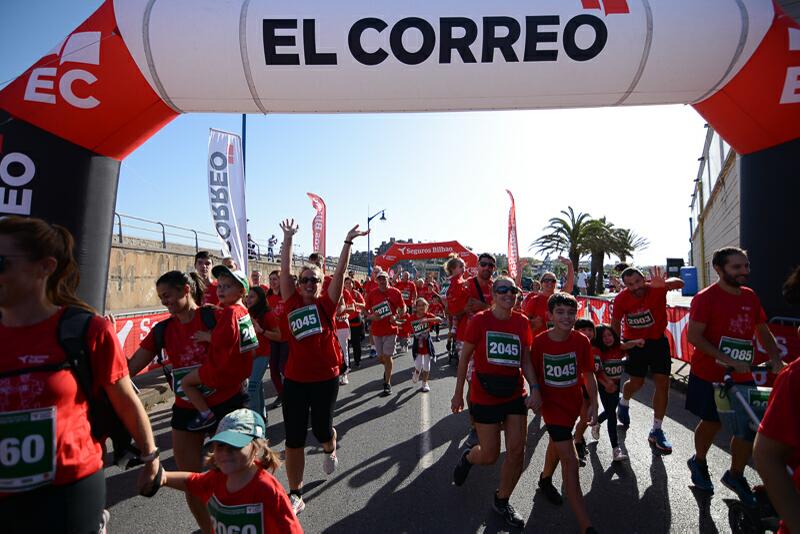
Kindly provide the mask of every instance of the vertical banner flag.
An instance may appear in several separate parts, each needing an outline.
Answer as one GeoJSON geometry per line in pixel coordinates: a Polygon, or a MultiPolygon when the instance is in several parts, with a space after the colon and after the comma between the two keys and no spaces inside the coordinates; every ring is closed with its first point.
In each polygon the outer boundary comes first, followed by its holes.
{"type": "Polygon", "coordinates": [[[242,271],[247,272],[247,221],[245,203],[245,180],[241,139],[238,135],[210,128],[208,167],[208,187],[212,219],[216,230],[227,251],[242,271]]]}
{"type": "Polygon", "coordinates": [[[316,211],[312,224],[313,236],[312,247],[313,251],[318,253],[323,258],[323,272],[325,268],[326,249],[326,207],[325,203],[321,197],[312,193],[306,193],[311,200],[312,205],[316,211]]]}
{"type": "Polygon", "coordinates": [[[518,286],[521,285],[521,269],[519,263],[519,254],[517,236],[517,230],[515,208],[515,203],[513,195],[509,190],[506,190],[511,200],[511,205],[509,213],[508,228],[508,270],[509,274],[515,281],[518,286]]]}

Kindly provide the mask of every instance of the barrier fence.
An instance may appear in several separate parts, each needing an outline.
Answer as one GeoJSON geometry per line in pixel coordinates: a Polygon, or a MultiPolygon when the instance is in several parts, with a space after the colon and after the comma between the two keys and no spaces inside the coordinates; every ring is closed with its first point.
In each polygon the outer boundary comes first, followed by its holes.
{"type": "MultiPolygon", "coordinates": [[[[118,315],[116,326],[118,339],[127,358],[131,357],[155,324],[170,315],[160,309],[132,314],[118,315]]],[[[682,306],[668,306],[667,311],[668,326],[665,333],[669,341],[672,358],[685,363],[684,367],[690,365],[693,348],[688,341],[687,330],[689,319],[689,308],[682,306]]],[[[782,357],[785,361],[791,361],[800,355],[800,339],[795,326],[783,321],[770,323],[769,327],[776,338],[782,357]]],[[[590,319],[596,324],[610,324],[612,315],[612,302],[606,299],[587,297],[578,297],[579,307],[578,316],[590,319]]],[[[758,372],[755,379],[759,385],[770,385],[775,376],[765,372],[758,372]]],[[[756,365],[768,361],[767,355],[760,343],[757,343],[756,365]]],[[[152,370],[155,365],[151,364],[144,372],[152,370]]]]}

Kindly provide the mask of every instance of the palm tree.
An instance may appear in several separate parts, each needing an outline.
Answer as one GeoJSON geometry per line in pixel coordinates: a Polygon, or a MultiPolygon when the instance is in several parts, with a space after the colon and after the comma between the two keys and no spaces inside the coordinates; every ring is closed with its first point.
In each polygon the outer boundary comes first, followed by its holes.
{"type": "Polygon", "coordinates": [[[529,251],[534,248],[543,253],[552,253],[557,255],[565,252],[576,268],[578,267],[580,258],[589,250],[585,243],[586,238],[587,226],[591,219],[590,215],[586,213],[580,213],[576,214],[572,207],[568,207],[568,210],[561,210],[562,217],[551,218],[544,230],[549,232],[530,244],[529,251]]]}
{"type": "Polygon", "coordinates": [[[618,248],[617,237],[617,233],[618,229],[614,227],[613,223],[607,221],[606,216],[602,218],[590,221],[587,226],[587,230],[586,243],[590,253],[590,276],[588,288],[589,295],[601,294],[604,292],[603,275],[604,271],[603,267],[606,256],[610,256],[618,248]]]}
{"type": "Polygon", "coordinates": [[[615,228],[615,237],[616,245],[612,251],[612,253],[618,256],[621,262],[626,262],[628,256],[632,256],[635,251],[645,249],[649,246],[649,242],[646,238],[639,236],[630,230],[622,228],[615,228]]]}

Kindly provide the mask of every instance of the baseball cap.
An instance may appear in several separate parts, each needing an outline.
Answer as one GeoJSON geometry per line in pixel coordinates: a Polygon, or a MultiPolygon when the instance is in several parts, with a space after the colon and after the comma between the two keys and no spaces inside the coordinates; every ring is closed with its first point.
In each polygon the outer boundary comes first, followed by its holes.
{"type": "Polygon", "coordinates": [[[226,415],[219,423],[217,428],[217,432],[210,441],[215,442],[219,442],[235,448],[240,448],[244,447],[257,438],[266,438],[266,428],[264,420],[261,415],[250,409],[243,408],[234,411],[226,415]]]}
{"type": "Polygon", "coordinates": [[[388,274],[384,271],[379,271],[375,276],[376,279],[382,277],[389,279],[388,278],[388,274]]]}
{"type": "Polygon", "coordinates": [[[229,276],[237,280],[244,288],[248,293],[250,289],[248,280],[243,271],[239,270],[234,271],[230,269],[224,265],[217,265],[212,268],[212,275],[216,278],[225,275],[229,276]]]}

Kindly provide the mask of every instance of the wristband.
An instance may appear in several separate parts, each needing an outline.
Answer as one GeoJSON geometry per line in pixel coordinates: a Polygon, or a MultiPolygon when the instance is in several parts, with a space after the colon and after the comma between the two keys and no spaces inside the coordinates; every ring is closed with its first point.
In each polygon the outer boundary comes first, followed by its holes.
{"type": "Polygon", "coordinates": [[[345,240],[344,243],[349,245],[353,245],[353,242],[351,241],[345,240]]]}
{"type": "Polygon", "coordinates": [[[154,461],[158,458],[160,453],[160,450],[157,446],[154,451],[147,455],[141,455],[139,456],[139,460],[144,463],[150,463],[154,461]]]}

